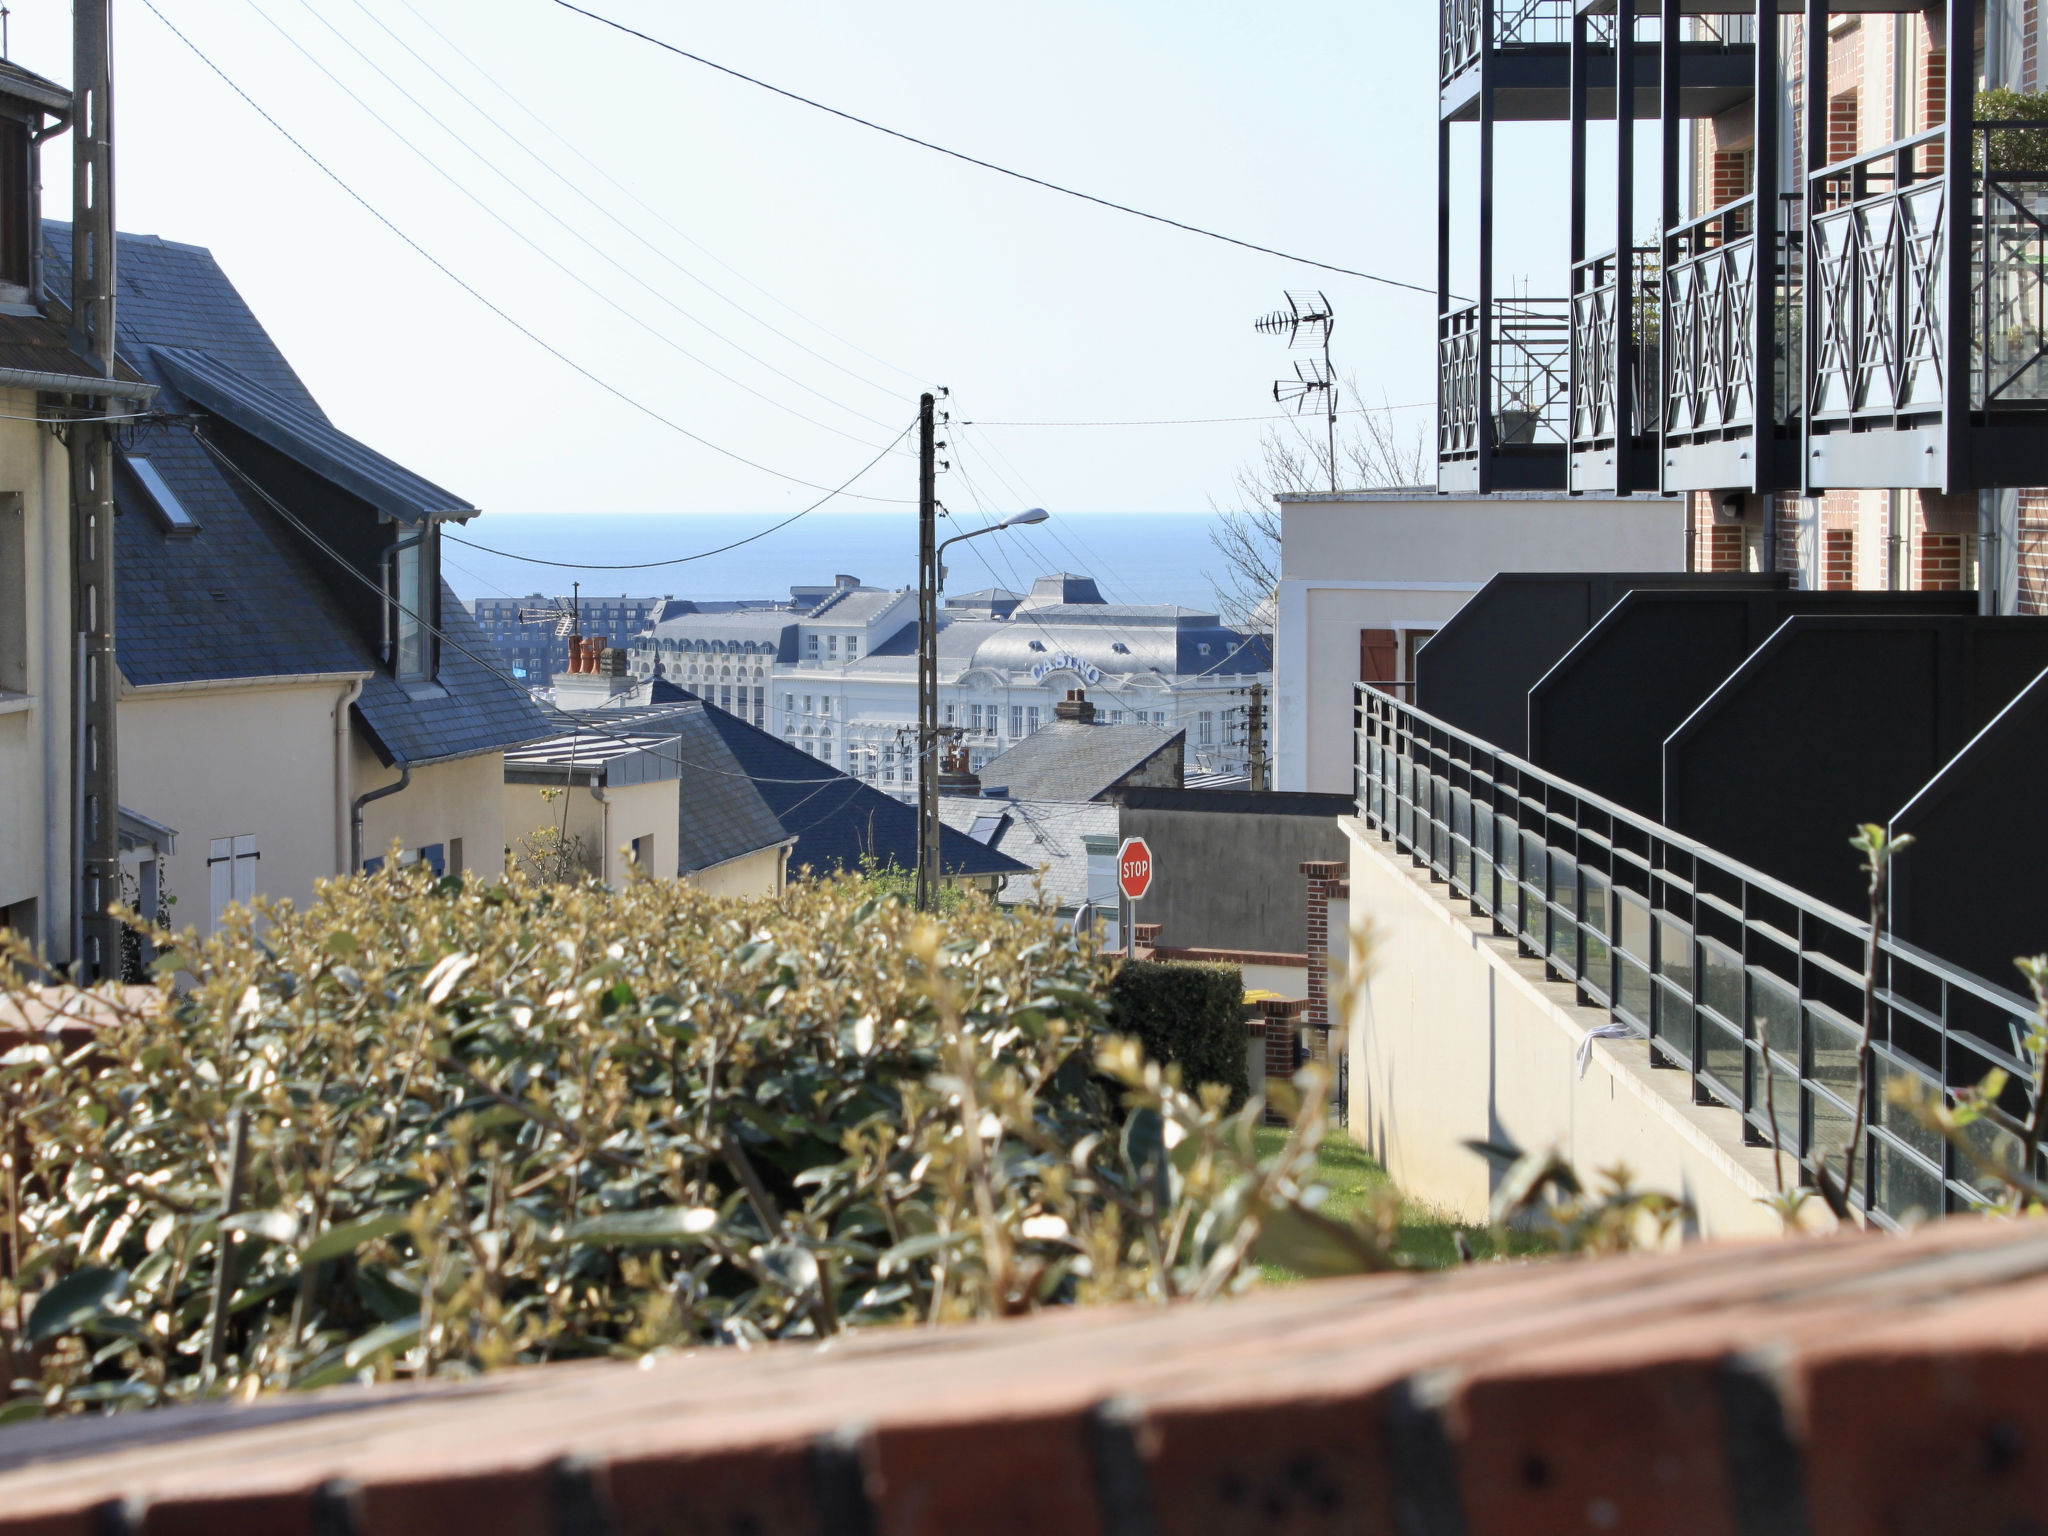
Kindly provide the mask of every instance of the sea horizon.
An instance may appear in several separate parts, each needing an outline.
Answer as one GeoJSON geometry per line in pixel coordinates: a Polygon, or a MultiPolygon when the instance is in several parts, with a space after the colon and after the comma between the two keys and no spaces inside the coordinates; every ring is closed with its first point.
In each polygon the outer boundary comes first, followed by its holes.
{"type": "MultiPolygon", "coordinates": [[[[914,516],[904,511],[821,511],[778,531],[776,513],[492,513],[444,532],[443,573],[460,598],[567,594],[572,583],[589,593],[723,600],[786,597],[791,586],[824,584],[843,573],[872,586],[903,587],[916,581],[917,548],[914,516]],[[641,569],[606,569],[652,561],[673,561],[679,555],[702,557],[641,569]]],[[[1207,512],[1062,512],[1035,526],[988,534],[949,550],[947,591],[958,594],[997,585],[1022,592],[1036,576],[1062,572],[1093,576],[1107,601],[1136,604],[1171,603],[1212,612],[1217,602],[1208,573],[1224,565],[1207,534],[1220,514],[1207,512]]],[[[984,526],[991,520],[969,512],[941,521],[941,538],[984,526]]]]}

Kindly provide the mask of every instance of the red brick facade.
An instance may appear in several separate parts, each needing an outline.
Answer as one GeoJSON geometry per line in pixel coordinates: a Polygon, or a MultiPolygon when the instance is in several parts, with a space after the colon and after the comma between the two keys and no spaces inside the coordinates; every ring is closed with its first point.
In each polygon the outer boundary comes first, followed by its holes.
{"type": "Polygon", "coordinates": [[[1856,537],[1854,528],[1825,528],[1823,532],[1823,588],[1829,590],[1850,590],[1856,587],[1855,558],[1856,537]]]}

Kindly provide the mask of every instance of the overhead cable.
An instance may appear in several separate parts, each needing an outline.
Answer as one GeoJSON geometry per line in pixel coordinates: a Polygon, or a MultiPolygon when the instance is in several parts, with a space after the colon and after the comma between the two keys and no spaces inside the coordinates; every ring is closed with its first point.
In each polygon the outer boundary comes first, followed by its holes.
{"type": "MultiPolygon", "coordinates": [[[[872,442],[819,420],[750,385],[707,360],[596,285],[483,200],[476,191],[371,105],[255,0],[245,0],[251,10],[416,157],[492,221],[574,283],[641,330],[729,384],[813,426],[867,446],[872,442]]],[[[679,306],[537,198],[429,109],[305,0],[299,1],[313,16],[381,78],[514,191],[564,231],[675,312],[763,367],[841,410],[879,427],[886,424],[819,392],[731,341],[679,306]]]]}
{"type": "Polygon", "coordinates": [[[496,549],[444,532],[443,537],[453,542],[494,556],[528,564],[580,571],[611,571],[656,569],[702,560],[753,543],[788,526],[821,507],[874,468],[912,428],[908,426],[839,488],[798,512],[756,533],[716,548],[688,555],[652,561],[610,564],[581,564],[520,555],[496,549]]]}
{"type": "MultiPolygon", "coordinates": [[[[894,398],[900,396],[900,389],[866,376],[785,331],[702,278],[593,195],[580,181],[567,175],[469,93],[361,0],[351,0],[358,10],[437,80],[556,180],[668,266],[758,326],[847,377],[894,398]]],[[[609,175],[498,82],[407,3],[406,8],[485,81],[556,140],[679,237],[778,304],[783,303],[712,254],[609,175]]],[[[856,353],[862,350],[813,322],[805,322],[856,353]]],[[[914,383],[922,383],[922,378],[864,353],[914,383]]]]}
{"type": "Polygon", "coordinates": [[[1308,258],[1147,211],[1024,173],[886,126],[752,76],[566,0],[552,0],[556,5],[678,56],[787,99],[910,144],[1051,191],[1206,238],[1296,263],[1436,298],[1435,288],[1308,258]]]}
{"type": "Polygon", "coordinates": [[[783,310],[835,342],[902,376],[906,381],[921,388],[927,380],[924,375],[907,370],[863,348],[800,311],[726,261],[674,223],[554,127],[496,79],[408,0],[397,0],[400,5],[496,91],[611,186],[683,241],[783,310]]]}
{"type": "MultiPolygon", "coordinates": [[[[1263,421],[1292,421],[1298,419],[1294,413],[1270,413],[1264,415],[1221,418],[1152,419],[1148,420],[961,420],[962,426],[1016,428],[1070,428],[1170,426],[1224,424],[1263,421]]],[[[1368,415],[1376,412],[1428,408],[1436,404],[1434,400],[1367,407],[1342,408],[1337,415],[1368,415]]]]}
{"type": "MultiPolygon", "coordinates": [[[[341,190],[409,248],[487,310],[569,369],[641,414],[717,454],[772,477],[813,490],[832,490],[827,486],[795,476],[750,459],[695,432],[614,385],[552,344],[482,293],[381,212],[281,124],[164,15],[153,0],[142,0],[143,6],[260,117],[341,190]]],[[[864,500],[906,504],[905,498],[885,498],[846,493],[864,500]]]]}
{"type": "MultiPolygon", "coordinates": [[[[657,759],[713,775],[759,783],[802,785],[819,783],[815,778],[781,778],[721,769],[646,747],[644,733],[640,740],[616,731],[609,731],[586,716],[568,711],[550,702],[532,698],[531,689],[428,620],[423,613],[395,603],[390,593],[352,564],[213,443],[195,426],[192,433],[205,451],[321,553],[341,567],[345,573],[420,625],[422,630],[471,661],[493,679],[532,700],[536,708],[565,720],[575,732],[587,732],[622,745],[646,751],[657,759]]],[[[839,771],[821,762],[828,785],[839,771]]]]}

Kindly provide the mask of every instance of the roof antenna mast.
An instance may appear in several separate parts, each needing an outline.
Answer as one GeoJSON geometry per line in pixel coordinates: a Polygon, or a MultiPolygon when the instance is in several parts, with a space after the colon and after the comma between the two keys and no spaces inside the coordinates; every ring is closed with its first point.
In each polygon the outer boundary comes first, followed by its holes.
{"type": "Polygon", "coordinates": [[[1322,403],[1326,420],[1329,483],[1332,496],[1338,492],[1335,426],[1339,393],[1331,364],[1329,343],[1335,316],[1326,295],[1320,292],[1286,291],[1287,309],[1272,312],[1255,321],[1255,329],[1263,334],[1286,337],[1291,350],[1320,350],[1322,356],[1299,359],[1294,362],[1295,379],[1276,381],[1272,391],[1277,404],[1293,404],[1299,414],[1307,414],[1313,401],[1322,403]]]}

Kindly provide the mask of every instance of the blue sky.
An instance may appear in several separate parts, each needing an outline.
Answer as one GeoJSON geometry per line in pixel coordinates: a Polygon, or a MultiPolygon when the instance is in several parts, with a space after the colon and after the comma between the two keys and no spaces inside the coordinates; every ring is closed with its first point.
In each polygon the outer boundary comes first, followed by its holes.
{"type": "MultiPolygon", "coordinates": [[[[1431,299],[1256,256],[1071,201],[890,141],[644,47],[542,0],[156,0],[221,67],[409,235],[525,324],[639,401],[742,456],[822,484],[844,480],[910,417],[919,382],[950,384],[959,416],[993,422],[1257,416],[1288,357],[1250,325],[1288,286],[1324,288],[1338,309],[1337,358],[1377,402],[1431,397],[1431,299]],[[406,43],[640,236],[610,221],[486,122],[396,40],[406,43]],[[450,42],[655,212],[602,179],[451,50],[450,42]],[[421,112],[423,104],[545,204],[529,203],[421,112]],[[623,315],[509,233],[508,224],[629,312],[623,315]],[[788,335],[785,340],[676,269],[672,259],[788,335]],[[634,323],[633,315],[732,378],[730,382],[634,323]],[[353,102],[292,40],[370,105],[353,102]]],[[[1275,246],[1426,284],[1432,282],[1435,8],[1418,0],[1244,5],[1192,0],[1010,5],[593,2],[594,8],[791,89],[1029,172],[1275,246]]],[[[816,494],[716,455],[639,414],[519,336],[383,229],[210,74],[138,0],[116,0],[120,225],[211,247],[338,421],[485,506],[500,511],[793,511],[816,494]]],[[[1030,500],[1061,510],[1197,510],[1226,495],[1260,428],[1252,423],[1122,429],[982,428],[961,432],[960,461],[995,501],[1030,500]]],[[[68,5],[16,4],[13,58],[68,80],[68,5]]],[[[1561,139],[1523,148],[1503,214],[1534,210],[1561,139]]],[[[912,465],[892,457],[861,484],[878,496],[912,495],[912,465]]],[[[68,140],[45,168],[50,211],[68,210],[68,140]]]]}

